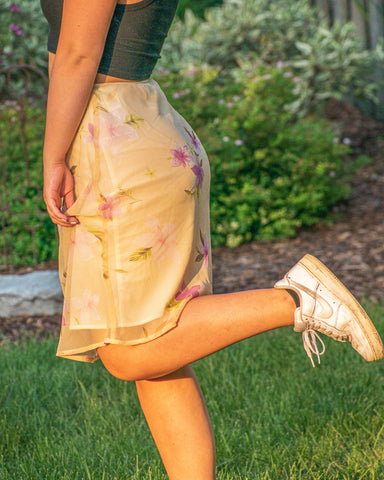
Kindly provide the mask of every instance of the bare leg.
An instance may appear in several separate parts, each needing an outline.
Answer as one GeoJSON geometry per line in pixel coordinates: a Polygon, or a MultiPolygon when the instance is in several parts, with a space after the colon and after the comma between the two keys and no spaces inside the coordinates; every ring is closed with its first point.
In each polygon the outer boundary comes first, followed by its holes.
{"type": "Polygon", "coordinates": [[[141,380],[157,378],[168,374],[184,366],[241,340],[274,328],[293,324],[293,316],[296,306],[291,295],[285,290],[268,289],[264,290],[254,290],[228,294],[197,297],[188,302],[181,315],[177,327],[154,340],[143,344],[132,346],[110,344],[98,349],[101,360],[112,375],[124,380],[141,380]]]}
{"type": "Polygon", "coordinates": [[[136,381],[137,390],[142,408],[170,480],[215,480],[215,448],[213,432],[203,396],[196,378],[191,367],[186,366],[176,372],[155,380],[136,381]]]}

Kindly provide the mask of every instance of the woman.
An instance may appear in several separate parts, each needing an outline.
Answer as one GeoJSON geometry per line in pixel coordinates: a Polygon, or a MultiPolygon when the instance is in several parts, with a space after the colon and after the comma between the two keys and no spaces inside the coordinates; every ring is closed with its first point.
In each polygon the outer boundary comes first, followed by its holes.
{"type": "Polygon", "coordinates": [[[211,265],[209,223],[209,164],[203,148],[191,127],[169,104],[156,82],[149,78],[175,13],[178,0],[42,0],[42,7],[50,25],[48,45],[50,79],[44,152],[44,197],[50,217],[60,228],[60,275],[65,299],[58,355],[82,361],[101,359],[107,369],[118,378],[135,382],[142,407],[170,479],[210,480],[215,478],[215,447],[211,425],[202,394],[190,363],[238,341],[274,328],[290,325],[303,334],[305,348],[312,361],[312,353],[320,355],[316,345],[317,330],[338,340],[347,341],[368,361],[384,358],[384,349],[378,333],[357,301],[322,263],[307,254],[274,288],[211,296],[211,265]]]}

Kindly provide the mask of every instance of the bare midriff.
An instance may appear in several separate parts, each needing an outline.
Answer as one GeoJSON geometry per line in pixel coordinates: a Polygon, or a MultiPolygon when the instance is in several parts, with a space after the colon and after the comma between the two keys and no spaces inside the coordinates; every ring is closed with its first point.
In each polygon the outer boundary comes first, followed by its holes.
{"type": "MultiPolygon", "coordinates": [[[[97,73],[96,77],[95,78],[95,83],[121,82],[136,82],[136,80],[128,80],[108,75],[97,73]]],[[[55,54],[49,52],[49,74],[51,74],[51,72],[54,62],[55,54]]],[[[117,3],[120,4],[133,4],[138,3],[143,0],[118,0],[117,3]]]]}

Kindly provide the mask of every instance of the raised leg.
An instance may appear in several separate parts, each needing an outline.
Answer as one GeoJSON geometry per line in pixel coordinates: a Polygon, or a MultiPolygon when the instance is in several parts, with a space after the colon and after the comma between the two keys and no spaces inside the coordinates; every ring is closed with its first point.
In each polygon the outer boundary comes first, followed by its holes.
{"type": "Polygon", "coordinates": [[[163,376],[234,343],[257,334],[279,327],[293,324],[294,311],[296,306],[292,296],[285,290],[268,289],[264,290],[254,290],[227,294],[198,297],[191,300],[184,309],[180,317],[177,327],[153,341],[134,346],[119,345],[111,344],[98,349],[98,353],[106,368],[116,377],[125,380],[140,380],[151,379],[163,376]]]}
{"type": "Polygon", "coordinates": [[[209,416],[200,387],[191,367],[187,366],[164,377],[154,380],[145,380],[136,382],[139,399],[148,424],[168,474],[170,480],[215,480],[215,447],[214,438],[209,416]]]}

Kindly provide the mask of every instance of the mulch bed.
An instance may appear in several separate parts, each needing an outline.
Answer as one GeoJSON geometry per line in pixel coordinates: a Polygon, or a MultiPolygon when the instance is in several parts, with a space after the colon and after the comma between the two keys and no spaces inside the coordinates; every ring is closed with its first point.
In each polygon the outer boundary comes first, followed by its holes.
{"type": "MultiPolygon", "coordinates": [[[[347,203],[338,206],[334,211],[338,219],[333,225],[317,225],[309,229],[302,229],[296,238],[279,240],[271,242],[254,242],[232,249],[221,247],[214,249],[213,254],[214,293],[223,293],[255,288],[267,288],[272,286],[276,280],[280,279],[292,265],[306,253],[310,253],[318,257],[331,268],[338,277],[345,283],[358,298],[379,301],[384,301],[384,224],[383,220],[384,204],[384,124],[376,121],[364,115],[353,106],[334,100],[328,104],[327,116],[341,133],[341,138],[349,138],[356,153],[369,155],[374,161],[362,170],[352,182],[353,194],[347,203]]],[[[51,333],[59,334],[60,316],[24,316],[6,318],[0,316],[0,331],[5,338],[12,341],[26,335],[36,335],[40,337],[51,333]]],[[[38,269],[56,268],[56,263],[39,265],[38,269]]],[[[18,269],[15,273],[26,273],[32,269],[18,269]]],[[[11,273],[4,268],[0,273],[11,273]]]]}

